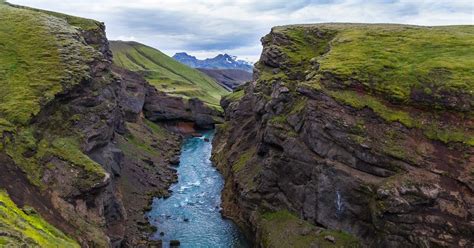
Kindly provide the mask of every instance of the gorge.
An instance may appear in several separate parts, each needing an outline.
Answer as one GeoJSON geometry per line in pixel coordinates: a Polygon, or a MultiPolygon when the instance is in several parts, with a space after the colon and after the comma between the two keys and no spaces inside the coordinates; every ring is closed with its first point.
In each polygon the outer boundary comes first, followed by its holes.
{"type": "Polygon", "coordinates": [[[386,24],[319,24],[276,26],[262,39],[263,50],[250,82],[224,87],[203,72],[180,63],[155,48],[136,42],[108,41],[104,22],[0,2],[0,187],[0,247],[167,247],[177,243],[185,247],[474,247],[474,70],[474,26],[421,26],[386,24]]]}

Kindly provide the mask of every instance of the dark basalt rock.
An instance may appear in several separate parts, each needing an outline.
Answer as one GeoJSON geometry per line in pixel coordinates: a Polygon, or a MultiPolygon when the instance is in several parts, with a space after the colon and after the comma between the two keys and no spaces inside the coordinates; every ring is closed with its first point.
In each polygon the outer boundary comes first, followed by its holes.
{"type": "Polygon", "coordinates": [[[206,129],[210,129],[214,127],[214,124],[221,123],[222,115],[221,113],[208,107],[200,100],[194,98],[187,101],[179,97],[169,96],[164,93],[157,91],[153,86],[146,86],[146,94],[145,103],[143,108],[146,118],[156,122],[193,122],[197,128],[206,129]]]}
{"type": "MultiPolygon", "coordinates": [[[[472,236],[474,212],[473,188],[466,170],[472,167],[472,147],[451,144],[455,149],[426,137],[415,128],[408,128],[397,122],[387,122],[368,108],[356,109],[337,101],[323,91],[302,85],[295,86],[301,80],[296,77],[285,83],[277,79],[246,84],[244,90],[245,94],[239,101],[223,99],[221,103],[225,111],[225,124],[219,127],[213,145],[213,160],[226,179],[222,195],[223,205],[223,215],[231,218],[250,233],[256,235],[256,243],[263,246],[260,234],[261,223],[258,217],[260,213],[287,210],[317,226],[345,231],[359,237],[365,247],[470,247],[474,245],[472,236]],[[396,134],[396,142],[387,138],[386,133],[396,134]],[[239,162],[239,170],[234,168],[239,162]],[[428,148],[421,152],[420,147],[428,148]]],[[[261,70],[255,77],[259,79],[263,65],[270,68],[291,69],[278,46],[290,42],[279,33],[271,33],[263,39],[264,49],[256,70],[261,70]]],[[[325,236],[326,241],[338,243],[332,236],[325,236]]],[[[334,84],[338,85],[337,79],[330,77],[334,84]]]]}
{"type": "Polygon", "coordinates": [[[180,241],[178,240],[171,240],[170,243],[170,247],[179,247],[180,245],[180,241]]]}
{"type": "Polygon", "coordinates": [[[180,160],[179,156],[175,156],[171,158],[169,162],[170,162],[171,165],[179,165],[180,161],[180,160]]]}
{"type": "MultiPolygon", "coordinates": [[[[32,206],[44,219],[75,239],[84,247],[136,247],[145,242],[150,232],[155,231],[144,218],[142,210],[150,204],[149,199],[154,196],[149,192],[160,192],[162,197],[170,193],[166,190],[177,178],[175,170],[171,170],[165,161],[175,154],[167,152],[179,150],[181,138],[166,131],[169,138],[158,147],[162,155],[151,158],[138,154],[131,156],[124,153],[119,144],[130,131],[128,126],[131,122],[135,128],[146,131],[150,129],[143,120],[143,109],[151,87],[140,75],[112,66],[112,57],[105,34],[105,26],[99,23],[97,29],[81,31],[81,37],[76,37],[98,51],[97,57],[90,61],[90,74],[77,85],[66,89],[45,105],[29,124],[35,128],[35,138],[48,140],[49,136],[60,135],[73,138],[78,144],[81,151],[104,169],[105,173],[100,177],[94,177],[92,172],[80,166],[72,166],[61,157],[45,156],[40,160],[42,171],[41,183],[46,187],[41,189],[36,185],[32,185],[28,177],[4,152],[0,150],[0,163],[3,173],[0,179],[0,187],[6,189],[14,202],[21,206],[32,206]]],[[[194,120],[199,119],[200,125],[211,124],[205,117],[193,118],[193,108],[203,115],[216,114],[195,102],[190,106],[184,105],[180,98],[175,111],[180,109],[194,120]]],[[[165,95],[155,91],[159,101],[163,100],[167,110],[172,100],[165,95]]],[[[37,151],[33,149],[22,155],[26,157],[36,156],[37,151]]],[[[147,104],[162,106],[149,98],[147,104]]],[[[4,138],[13,138],[4,133],[4,138]]],[[[154,137],[150,130],[147,135],[154,137]]]]}

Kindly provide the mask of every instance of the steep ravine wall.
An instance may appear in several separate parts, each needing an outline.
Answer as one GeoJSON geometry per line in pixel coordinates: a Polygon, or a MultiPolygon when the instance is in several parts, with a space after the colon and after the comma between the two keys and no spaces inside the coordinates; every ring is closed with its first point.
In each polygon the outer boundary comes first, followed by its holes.
{"type": "Polygon", "coordinates": [[[467,54],[454,52],[466,48],[462,42],[474,40],[474,30],[470,27],[441,27],[437,28],[394,25],[360,25],[325,24],[278,27],[262,39],[264,49],[256,67],[254,80],[221,101],[225,114],[225,123],[218,126],[214,142],[213,159],[216,165],[224,174],[226,181],[223,193],[223,214],[233,219],[249,233],[260,247],[282,247],[357,246],[346,233],[351,234],[359,239],[359,245],[373,247],[470,247],[474,245],[474,184],[472,97],[473,76],[462,62],[457,69],[439,68],[440,51],[450,48],[450,61],[464,61],[463,56],[473,56],[472,46],[467,54]],[[422,61],[411,71],[403,69],[404,64],[427,55],[433,56],[422,61]],[[428,70],[450,73],[450,79],[431,73],[431,82],[423,81],[428,70]],[[393,50],[401,60],[377,61],[393,50]],[[464,85],[450,89],[450,84],[462,73],[464,85]],[[438,46],[417,46],[424,42],[439,42],[438,46]],[[396,85],[397,74],[405,80],[396,85]],[[447,35],[451,37],[449,41],[443,40],[447,35]],[[409,42],[397,43],[410,38],[409,42]]]}
{"type": "Polygon", "coordinates": [[[175,169],[169,165],[179,154],[181,135],[178,129],[173,129],[174,124],[183,121],[202,127],[211,127],[219,117],[220,113],[214,112],[195,99],[188,101],[159,92],[151,86],[138,74],[113,66],[104,24],[95,21],[61,14],[0,3],[1,21],[5,28],[0,30],[2,35],[10,30],[8,24],[23,29],[9,36],[12,42],[5,43],[0,66],[8,73],[2,74],[2,101],[0,105],[0,165],[2,172],[0,185],[19,208],[12,209],[10,202],[0,200],[0,207],[6,208],[7,212],[24,211],[21,215],[8,216],[17,221],[36,221],[37,214],[70,237],[65,237],[53,228],[37,222],[34,230],[43,234],[36,234],[24,225],[17,230],[1,225],[0,245],[11,243],[17,245],[23,242],[29,246],[44,245],[45,239],[40,235],[49,234],[55,242],[77,241],[82,247],[135,247],[149,244],[147,238],[152,230],[144,216],[154,195],[159,197],[169,195],[168,188],[177,178],[175,169]],[[22,38],[23,32],[29,32],[29,39],[22,38]],[[17,99],[23,99],[19,105],[17,99]]]}

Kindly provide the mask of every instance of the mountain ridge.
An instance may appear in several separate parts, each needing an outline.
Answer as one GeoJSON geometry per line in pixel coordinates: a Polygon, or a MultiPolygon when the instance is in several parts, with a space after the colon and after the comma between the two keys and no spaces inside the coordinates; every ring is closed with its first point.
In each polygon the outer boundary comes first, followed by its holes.
{"type": "Polygon", "coordinates": [[[190,55],[185,52],[175,53],[172,58],[182,63],[194,68],[213,69],[237,69],[246,71],[252,73],[253,69],[253,65],[247,61],[241,60],[237,60],[237,57],[226,54],[219,54],[212,58],[207,58],[203,60],[198,59],[194,56],[190,55]]]}

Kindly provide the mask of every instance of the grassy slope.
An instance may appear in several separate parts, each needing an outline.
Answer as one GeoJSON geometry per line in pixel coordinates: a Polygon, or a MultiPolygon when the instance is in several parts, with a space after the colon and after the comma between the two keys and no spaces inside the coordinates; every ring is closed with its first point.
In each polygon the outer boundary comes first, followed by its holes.
{"type": "Polygon", "coordinates": [[[185,98],[189,98],[196,97],[208,104],[215,107],[219,107],[220,98],[229,93],[215,81],[199,71],[186,66],[178,62],[156,49],[134,42],[111,41],[110,45],[114,56],[114,63],[122,67],[130,70],[143,72],[147,80],[158,89],[173,95],[181,96],[185,98]]]}
{"type": "Polygon", "coordinates": [[[474,95],[474,26],[432,27],[434,28],[403,26],[377,26],[361,29],[343,29],[331,44],[332,48],[328,54],[320,60],[321,70],[333,72],[341,76],[355,78],[370,85],[383,94],[388,94],[392,97],[404,101],[409,101],[410,91],[414,88],[421,88],[430,91],[434,89],[439,90],[449,90],[474,95]]]}
{"type": "Polygon", "coordinates": [[[286,211],[280,211],[276,212],[266,213],[262,215],[262,241],[265,247],[278,247],[282,248],[299,247],[354,247],[361,247],[358,240],[351,235],[341,231],[327,230],[323,230],[314,226],[307,222],[300,219],[291,213],[286,211]],[[333,243],[324,238],[328,236],[334,237],[335,242],[333,243]]]}
{"type": "Polygon", "coordinates": [[[318,57],[321,72],[331,72],[344,79],[356,79],[372,89],[391,98],[405,102],[409,101],[410,91],[415,88],[430,90],[445,90],[474,95],[474,26],[451,26],[427,27],[400,25],[331,24],[313,25],[334,34],[327,47],[325,41],[316,46],[317,39],[304,35],[305,26],[286,26],[274,28],[276,32],[283,32],[293,38],[298,50],[287,50],[286,52],[292,59],[303,60],[318,57]],[[321,46],[329,51],[321,57],[321,46]]]}
{"type": "MultiPolygon", "coordinates": [[[[102,168],[82,153],[79,148],[79,139],[71,134],[66,138],[49,135],[49,139],[37,140],[34,136],[35,128],[28,125],[33,116],[37,114],[44,105],[53,100],[55,95],[77,84],[89,75],[89,68],[87,64],[100,55],[94,48],[84,45],[81,40],[77,40],[78,33],[77,29],[67,23],[65,19],[59,18],[46,14],[39,10],[0,4],[0,44],[1,48],[0,54],[0,132],[7,131],[15,135],[15,139],[6,139],[1,146],[27,174],[32,183],[39,185],[42,169],[37,163],[44,156],[56,156],[65,160],[90,172],[90,178],[99,179],[105,175],[102,168]],[[35,156],[27,158],[21,154],[30,150],[37,150],[35,156]]],[[[70,18],[76,21],[81,18],[70,18]]],[[[90,23],[86,19],[85,23],[90,23]]]]}
{"type": "MultiPolygon", "coordinates": [[[[460,121],[453,123],[446,123],[442,116],[445,111],[443,104],[433,106],[421,114],[409,107],[421,104],[411,97],[415,90],[440,102],[446,99],[446,95],[462,96],[473,105],[474,93],[474,26],[458,26],[426,27],[399,25],[333,24],[322,24],[318,25],[302,25],[277,27],[272,31],[286,35],[293,42],[279,48],[287,55],[291,70],[314,74],[304,83],[318,90],[323,90],[337,100],[360,109],[366,107],[370,108],[388,122],[397,121],[408,127],[420,128],[427,137],[444,142],[460,142],[474,146],[474,129],[465,125],[473,116],[472,111],[455,113],[460,121]],[[340,79],[342,84],[337,86],[345,89],[332,90],[321,81],[328,73],[340,79]],[[310,32],[312,27],[327,34],[321,38],[310,32]],[[364,89],[351,87],[355,81],[360,83],[364,89]],[[313,65],[316,61],[320,65],[316,70],[313,65]]],[[[266,81],[278,78],[285,80],[289,77],[284,71],[275,75],[269,72],[267,68],[263,68],[260,80],[266,81]]]]}
{"type": "Polygon", "coordinates": [[[0,3],[0,48],[0,102],[0,116],[3,122],[24,125],[29,121],[32,115],[37,114],[41,107],[54,98],[54,95],[78,83],[88,72],[87,62],[97,55],[93,49],[85,46],[73,38],[77,30],[67,25],[64,20],[47,15],[40,12],[27,9],[12,7],[0,3]]]}
{"type": "Polygon", "coordinates": [[[44,220],[32,209],[28,207],[21,209],[18,208],[5,191],[0,190],[0,231],[5,232],[10,235],[0,235],[0,247],[16,247],[23,244],[27,247],[81,247],[77,243],[49,224],[44,220]]]}
{"type": "MultiPolygon", "coordinates": [[[[48,188],[41,180],[44,171],[53,165],[44,163],[53,157],[60,159],[72,171],[82,173],[72,182],[79,187],[87,189],[103,181],[106,174],[103,168],[81,152],[80,143],[81,136],[68,130],[71,120],[65,120],[59,111],[50,117],[51,124],[55,131],[42,136],[42,130],[31,123],[31,119],[48,103],[52,101],[57,94],[77,85],[83,80],[90,78],[90,69],[88,64],[101,56],[100,52],[90,46],[85,45],[80,35],[81,30],[102,32],[99,23],[91,20],[68,16],[62,14],[12,5],[0,1],[0,151],[8,154],[25,173],[31,183],[41,188],[48,188]]],[[[52,236],[57,236],[58,242],[64,238],[41,221],[31,227],[24,223],[23,216],[17,215],[3,216],[10,218],[11,223],[7,225],[1,225],[0,229],[15,230],[16,234],[31,238],[41,245],[56,242],[52,236]]],[[[6,204],[9,215],[16,211],[12,204],[6,204]]],[[[68,245],[58,245],[58,247],[72,247],[68,245]]]]}

